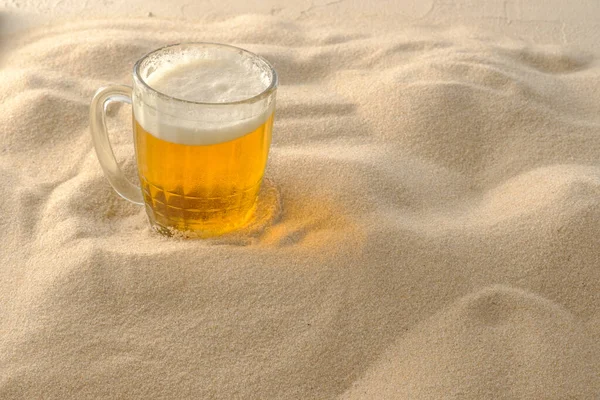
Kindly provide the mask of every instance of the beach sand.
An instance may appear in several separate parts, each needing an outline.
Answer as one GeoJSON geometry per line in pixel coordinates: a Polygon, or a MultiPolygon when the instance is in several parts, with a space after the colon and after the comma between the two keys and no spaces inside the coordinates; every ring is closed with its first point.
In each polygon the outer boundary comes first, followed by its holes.
{"type": "MultiPolygon", "coordinates": [[[[596,399],[600,389],[600,69],[597,57],[572,47],[542,46],[470,28],[403,27],[377,34],[297,22],[276,16],[247,15],[198,23],[143,19],[81,21],[40,28],[20,36],[4,47],[0,83],[0,174],[3,184],[0,199],[0,399],[8,399],[525,399],[596,399]],[[133,63],[145,53],[168,42],[207,41],[235,44],[266,57],[281,75],[273,142],[258,214],[252,225],[239,233],[214,240],[166,239],[150,230],[143,208],[124,202],[107,183],[96,158],[88,127],[88,106],[95,89],[108,83],[130,83],[133,63]]],[[[114,151],[128,175],[136,179],[129,106],[110,107],[110,132],[114,151]]]]}

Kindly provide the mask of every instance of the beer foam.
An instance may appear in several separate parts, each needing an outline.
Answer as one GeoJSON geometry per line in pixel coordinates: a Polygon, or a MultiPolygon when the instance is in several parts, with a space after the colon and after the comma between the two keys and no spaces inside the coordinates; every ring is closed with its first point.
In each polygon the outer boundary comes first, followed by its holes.
{"type": "Polygon", "coordinates": [[[240,57],[237,52],[218,59],[199,59],[190,54],[182,55],[173,62],[160,65],[144,79],[147,85],[156,91],[175,99],[192,102],[209,103],[211,105],[189,105],[198,109],[198,114],[195,118],[183,117],[165,113],[160,106],[154,107],[146,103],[144,98],[137,98],[134,92],[134,112],[137,122],[148,132],[160,139],[175,143],[190,145],[207,145],[220,143],[236,139],[255,130],[268,119],[274,109],[274,101],[269,102],[265,101],[265,109],[249,116],[246,112],[241,119],[235,112],[245,105],[225,105],[224,103],[236,102],[251,98],[263,92],[270,85],[271,77],[265,68],[240,57]],[[210,112],[216,108],[227,110],[221,107],[228,107],[232,112],[210,112]]]}
{"type": "Polygon", "coordinates": [[[202,59],[188,60],[183,56],[181,62],[162,66],[147,77],[146,83],[155,90],[174,98],[196,102],[219,103],[234,102],[250,98],[259,94],[267,88],[270,82],[269,77],[256,66],[248,63],[236,62],[230,59],[202,59]]]}

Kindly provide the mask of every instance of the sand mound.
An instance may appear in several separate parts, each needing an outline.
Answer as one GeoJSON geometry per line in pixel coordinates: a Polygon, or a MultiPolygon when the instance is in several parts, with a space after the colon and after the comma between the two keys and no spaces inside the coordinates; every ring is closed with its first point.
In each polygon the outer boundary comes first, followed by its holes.
{"type": "Polygon", "coordinates": [[[558,399],[573,398],[592,399],[597,393],[597,361],[589,350],[592,344],[580,327],[574,316],[555,303],[519,289],[500,286],[492,286],[459,299],[448,308],[411,330],[386,352],[375,367],[344,398],[432,398],[531,398],[558,399]]]}
{"type": "MultiPolygon", "coordinates": [[[[444,31],[408,29],[379,36],[303,25],[273,17],[245,16],[199,24],[146,20],[80,22],[46,28],[13,41],[1,74],[0,172],[3,180],[0,227],[0,398],[214,398],[309,399],[354,398],[591,398],[600,391],[600,268],[600,147],[599,132],[600,70],[594,57],[569,48],[541,47],[464,28],[444,31]],[[143,209],[120,200],[104,178],[92,148],[87,125],[87,106],[96,88],[109,82],[129,83],[132,65],[143,53],[165,44],[186,41],[227,42],[266,56],[279,72],[281,82],[267,184],[256,224],[239,234],[217,240],[189,241],[162,238],[149,229],[143,209]]],[[[128,107],[110,109],[113,147],[127,174],[136,176],[128,107]]]]}

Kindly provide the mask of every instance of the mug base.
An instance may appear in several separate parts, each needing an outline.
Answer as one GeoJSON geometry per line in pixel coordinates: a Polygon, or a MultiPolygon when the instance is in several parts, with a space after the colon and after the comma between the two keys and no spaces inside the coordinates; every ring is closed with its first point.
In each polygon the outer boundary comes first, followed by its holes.
{"type": "Polygon", "coordinates": [[[179,218],[168,219],[163,216],[157,218],[152,209],[147,206],[146,209],[150,225],[155,231],[164,236],[169,237],[196,238],[209,238],[216,237],[242,229],[250,223],[256,209],[256,202],[252,207],[242,212],[238,212],[235,218],[230,218],[226,220],[221,219],[214,221],[207,221],[179,218]]]}

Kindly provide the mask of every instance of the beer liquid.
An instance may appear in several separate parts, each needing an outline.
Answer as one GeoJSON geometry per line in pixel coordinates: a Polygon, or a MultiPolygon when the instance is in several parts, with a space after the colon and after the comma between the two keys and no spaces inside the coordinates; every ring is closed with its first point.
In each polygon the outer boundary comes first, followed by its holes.
{"type": "Polygon", "coordinates": [[[231,141],[209,145],[188,145],[169,142],[160,139],[148,132],[136,122],[135,127],[136,146],[140,181],[146,204],[151,206],[149,213],[159,225],[183,231],[201,231],[206,236],[218,235],[244,225],[252,214],[266,163],[271,138],[272,116],[252,132],[231,141]]]}

